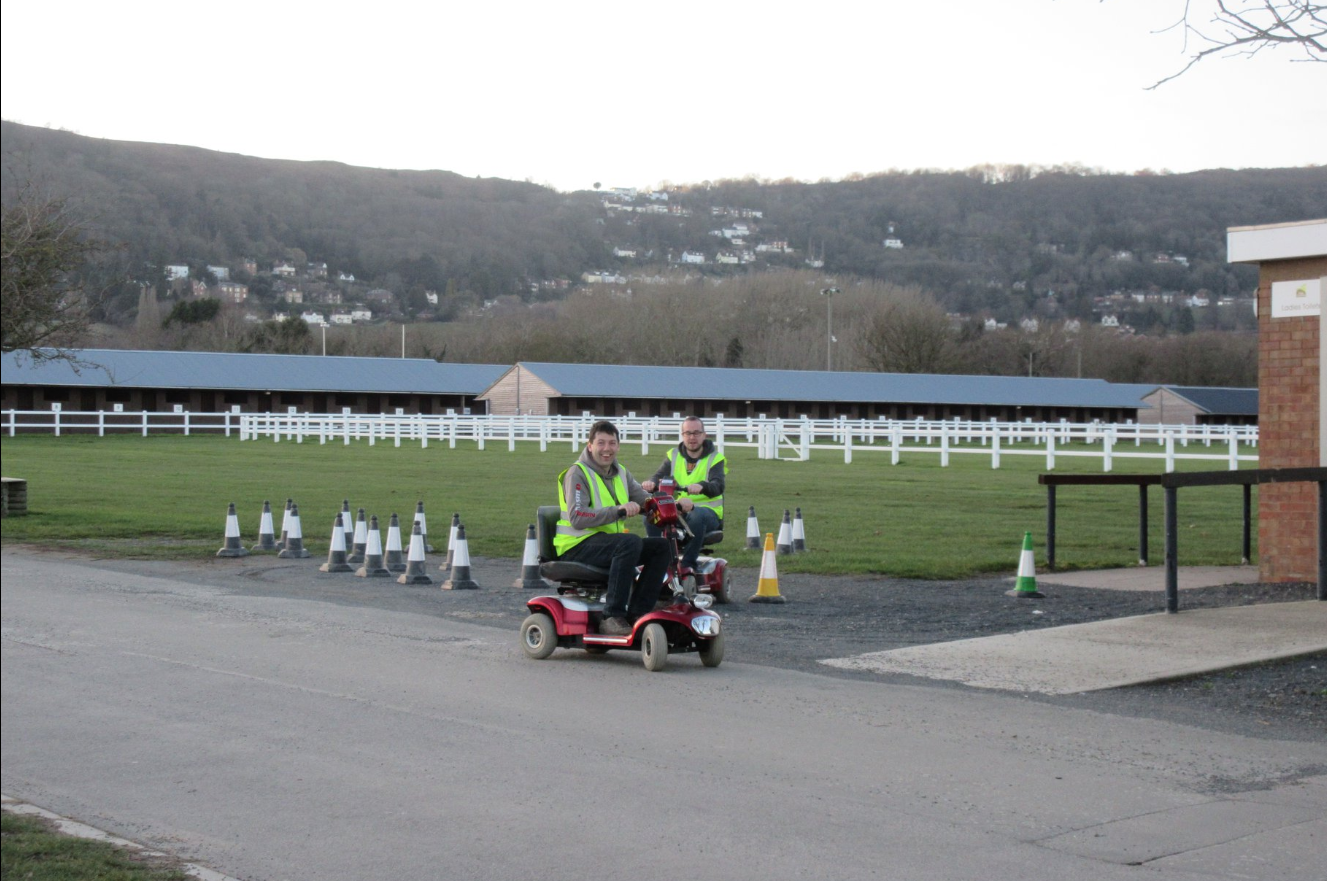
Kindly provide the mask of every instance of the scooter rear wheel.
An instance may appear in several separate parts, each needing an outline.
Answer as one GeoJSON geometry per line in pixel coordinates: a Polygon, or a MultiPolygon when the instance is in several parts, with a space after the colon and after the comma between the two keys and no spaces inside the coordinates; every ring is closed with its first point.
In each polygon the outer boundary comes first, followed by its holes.
{"type": "Polygon", "coordinates": [[[652,672],[662,671],[667,665],[668,648],[667,635],[663,626],[657,622],[651,622],[644,628],[641,639],[641,647],[643,662],[646,669],[652,672]]]}
{"type": "Polygon", "coordinates": [[[717,589],[713,591],[716,604],[729,604],[731,601],[731,578],[730,571],[725,566],[722,577],[721,583],[717,589]]]}
{"type": "Polygon", "coordinates": [[[530,615],[523,621],[520,630],[521,647],[529,657],[536,660],[548,658],[557,647],[558,641],[554,621],[548,614],[538,612],[530,615]]]}

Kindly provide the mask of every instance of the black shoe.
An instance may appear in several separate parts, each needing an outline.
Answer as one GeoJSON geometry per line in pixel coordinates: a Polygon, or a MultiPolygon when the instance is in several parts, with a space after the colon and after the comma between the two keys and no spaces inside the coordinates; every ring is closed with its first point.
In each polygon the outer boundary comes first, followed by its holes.
{"type": "Polygon", "coordinates": [[[671,589],[665,588],[660,594],[655,605],[655,610],[665,609],[675,604],[677,596],[671,589]]]}
{"type": "Polygon", "coordinates": [[[618,636],[629,635],[633,629],[631,624],[627,618],[618,616],[603,619],[599,625],[598,632],[602,635],[618,636]]]}

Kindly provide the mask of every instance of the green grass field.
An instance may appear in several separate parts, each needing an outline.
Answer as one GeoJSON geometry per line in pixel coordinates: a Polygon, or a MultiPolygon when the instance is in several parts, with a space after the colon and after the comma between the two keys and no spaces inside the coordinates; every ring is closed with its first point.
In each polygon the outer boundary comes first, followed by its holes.
{"type": "MultiPolygon", "coordinates": [[[[398,512],[407,534],[417,500],[425,503],[432,545],[443,548],[452,512],[460,512],[472,555],[519,558],[537,505],[555,503],[555,475],[575,458],[568,444],[558,444],[542,454],[535,443],[521,443],[513,453],[503,444],[430,445],[278,443],[207,437],[19,436],[0,440],[4,474],[29,481],[29,516],[3,520],[2,541],[81,549],[103,555],[160,558],[206,558],[222,547],[227,503],[235,502],[246,547],[256,540],[263,499],[271,500],[278,532],[285,498],[298,502],[306,545],[314,555],[324,554],[342,498],[379,516],[385,534],[389,513],[398,512]]],[[[728,538],[719,551],[736,565],[757,566],[761,553],[744,549],[748,506],[755,506],[762,532],[776,532],[784,509],[803,508],[809,553],[778,558],[781,572],[880,573],[903,577],[948,579],[1016,569],[1023,532],[1032,531],[1039,561],[1044,560],[1045,491],[1035,479],[1046,467],[1043,457],[1005,455],[997,471],[983,455],[954,455],[948,468],[939,467],[939,455],[912,453],[893,466],[887,452],[858,449],[849,465],[839,453],[816,451],[808,462],[758,460],[753,449],[728,448],[731,467],[726,503],[728,538]]],[[[1133,488],[1062,487],[1058,493],[1057,563],[1061,569],[1130,566],[1137,562],[1137,491],[1133,488]]],[[[1241,535],[1241,488],[1188,488],[1179,493],[1180,561],[1186,565],[1239,563],[1241,535]]],[[[645,458],[636,444],[626,446],[620,459],[642,480],[661,462],[666,446],[655,446],[645,458]]],[[[1155,487],[1149,496],[1151,558],[1158,565],[1162,555],[1162,493],[1155,487]]],[[[1059,457],[1056,473],[1102,473],[1099,459],[1059,457]]],[[[1156,473],[1162,462],[1116,459],[1115,473],[1156,473]]],[[[1220,462],[1182,463],[1182,470],[1222,470],[1220,462]]]]}

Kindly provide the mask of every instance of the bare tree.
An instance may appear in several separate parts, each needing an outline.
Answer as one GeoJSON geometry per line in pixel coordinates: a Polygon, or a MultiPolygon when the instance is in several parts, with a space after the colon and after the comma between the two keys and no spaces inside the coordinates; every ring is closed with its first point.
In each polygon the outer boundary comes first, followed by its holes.
{"type": "Polygon", "coordinates": [[[914,292],[907,292],[886,300],[866,317],[864,329],[858,340],[859,354],[870,369],[883,372],[906,373],[946,373],[956,364],[954,334],[944,309],[935,301],[914,292]]]}
{"type": "Polygon", "coordinates": [[[0,278],[2,282],[2,302],[0,320],[0,351],[24,353],[35,361],[58,359],[77,361],[69,348],[78,344],[88,331],[97,296],[86,288],[85,279],[90,261],[105,250],[105,245],[89,236],[85,221],[74,212],[67,200],[43,194],[31,182],[18,189],[4,205],[0,238],[0,278]]]}
{"type": "Polygon", "coordinates": [[[1189,53],[1189,37],[1193,38],[1198,47],[1181,70],[1160,80],[1148,88],[1153,89],[1182,75],[1207,57],[1232,54],[1251,56],[1267,48],[1292,47],[1304,55],[1294,61],[1327,62],[1327,5],[1299,0],[1216,0],[1206,19],[1193,0],[1185,0],[1183,14],[1180,20],[1166,29],[1182,28],[1185,36],[1185,51],[1189,53]]]}

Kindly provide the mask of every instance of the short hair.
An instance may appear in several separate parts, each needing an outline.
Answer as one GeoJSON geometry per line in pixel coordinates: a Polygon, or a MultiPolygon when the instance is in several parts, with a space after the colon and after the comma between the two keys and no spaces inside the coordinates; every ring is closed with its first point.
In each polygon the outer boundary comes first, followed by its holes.
{"type": "Polygon", "coordinates": [[[699,416],[693,415],[685,417],[682,421],[682,426],[689,422],[696,422],[700,424],[703,431],[705,428],[704,421],[699,416]]]}
{"type": "Polygon", "coordinates": [[[611,422],[607,420],[598,420],[591,426],[587,440],[592,443],[596,435],[602,433],[611,435],[616,439],[620,439],[620,435],[616,426],[611,422]]]}

